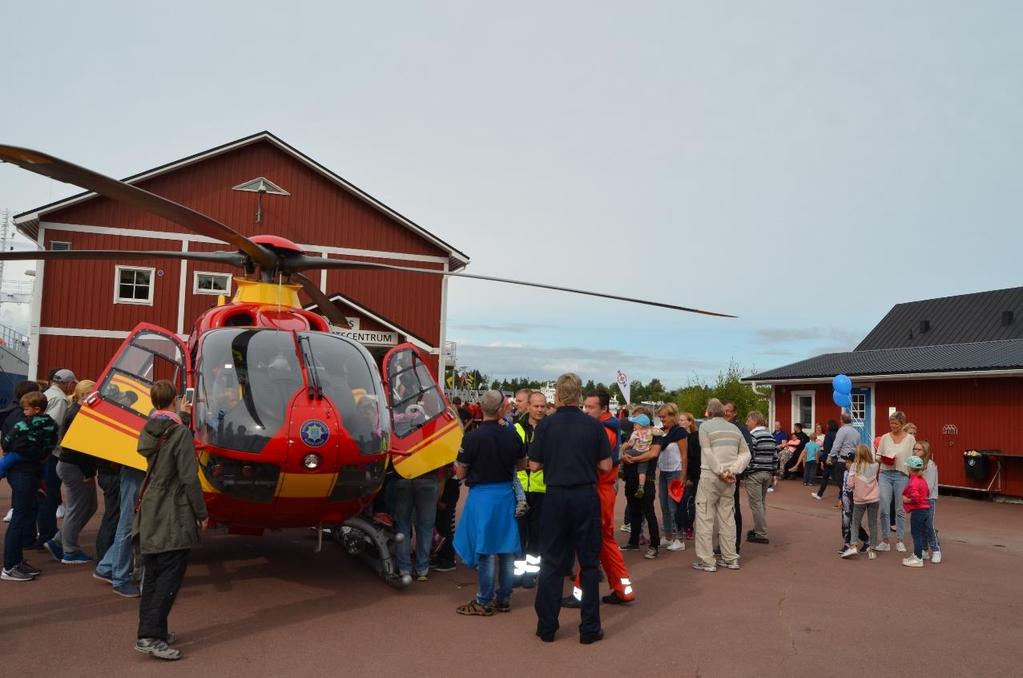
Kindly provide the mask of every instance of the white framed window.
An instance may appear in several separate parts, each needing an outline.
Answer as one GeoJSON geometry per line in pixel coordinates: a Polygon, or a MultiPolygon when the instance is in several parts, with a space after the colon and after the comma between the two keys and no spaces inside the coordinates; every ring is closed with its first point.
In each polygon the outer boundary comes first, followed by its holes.
{"type": "Polygon", "coordinates": [[[804,432],[808,432],[808,436],[813,433],[815,424],[815,391],[792,391],[792,403],[790,428],[797,423],[802,424],[804,432]]]}
{"type": "Polygon", "coordinates": [[[51,251],[67,251],[71,250],[71,243],[67,241],[51,241],[50,246],[51,251]]]}
{"type": "Polygon", "coordinates": [[[193,279],[193,293],[207,295],[230,295],[231,289],[232,275],[225,273],[218,273],[195,271],[193,279]]]}
{"type": "Polygon", "coordinates": [[[114,303],[129,304],[153,305],[156,272],[155,268],[147,267],[115,266],[114,303]]]}

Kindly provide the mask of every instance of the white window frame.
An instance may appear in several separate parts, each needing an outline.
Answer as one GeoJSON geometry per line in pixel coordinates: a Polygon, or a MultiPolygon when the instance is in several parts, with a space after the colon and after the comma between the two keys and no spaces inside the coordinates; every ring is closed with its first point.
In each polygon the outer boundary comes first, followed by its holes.
{"type": "Polygon", "coordinates": [[[801,391],[792,391],[791,396],[790,425],[790,433],[794,428],[794,424],[798,423],[803,424],[803,428],[804,432],[809,431],[807,435],[811,435],[815,429],[816,419],[816,390],[803,390],[801,391]],[[797,417],[799,397],[811,397],[811,421],[807,422],[800,421],[797,417]]]}
{"type": "Polygon", "coordinates": [[[230,296],[232,288],[233,275],[229,273],[202,271],[194,271],[193,276],[193,294],[217,296],[221,295],[230,296]],[[227,277],[227,284],[226,291],[220,291],[204,289],[200,289],[199,284],[199,278],[204,275],[208,276],[223,277],[227,277]]]}
{"type": "Polygon", "coordinates": [[[69,251],[72,249],[70,241],[62,241],[52,240],[50,244],[50,251],[69,251]]]}
{"type": "Polygon", "coordinates": [[[150,267],[128,266],[117,265],[115,268],[115,275],[113,295],[114,304],[145,305],[152,306],[155,292],[155,285],[157,276],[155,267],[150,267]],[[122,271],[134,271],[147,272],[150,277],[149,294],[147,299],[126,299],[120,297],[120,279],[122,271]]]}

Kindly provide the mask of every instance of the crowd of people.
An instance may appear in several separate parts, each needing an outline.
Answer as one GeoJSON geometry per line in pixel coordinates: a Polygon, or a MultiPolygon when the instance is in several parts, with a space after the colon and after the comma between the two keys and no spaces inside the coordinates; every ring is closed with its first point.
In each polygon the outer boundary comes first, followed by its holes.
{"type": "Polygon", "coordinates": [[[178,659],[181,655],[166,622],[184,577],[191,550],[197,545],[207,517],[189,422],[191,404],[179,402],[176,387],[169,381],[157,381],[148,393],[154,408],[139,437],[138,451],[147,460],[147,471],[117,465],[71,448],[63,438],[87,397],[95,391],[95,381],[79,381],[72,370],[62,368],[51,370],[47,383],[27,381],[16,384],[13,403],[0,412],[3,456],[0,460],[0,477],[6,477],[11,489],[11,508],[4,520],[8,523],[4,539],[2,582],[31,582],[43,572],[25,559],[25,550],[42,550],[63,565],[93,564],[93,577],[109,584],[118,596],[139,599],[139,621],[135,650],[162,659],[178,659]],[[80,543],[80,532],[98,510],[97,483],[102,494],[104,511],[91,555],[80,543]]]}
{"type": "MultiPolygon", "coordinates": [[[[647,560],[694,546],[693,570],[739,570],[743,537],[739,486],[744,485],[752,520],[746,542],[769,545],[768,497],[790,474],[802,479],[804,486],[819,485],[811,496],[822,501],[830,482],[838,487],[843,560],[865,553],[872,559],[892,548],[906,553],[904,540],[907,514],[914,548],[902,565],[917,567],[942,561],[934,520],[939,477],[927,440],[919,440],[902,412],[891,415],[889,432],[865,446],[848,411],[808,436],[798,423],[789,435],[776,420],[770,432],[763,412],[750,411],[741,419],[735,402],[711,398],[701,419],[669,402],[655,409],[640,406],[611,415],[607,391],[582,392],[579,376],[567,372],[556,380],[553,405],[541,393],[522,388],[510,399],[494,389],[469,406],[453,399],[466,430],[455,464],[411,479],[392,476],[381,499],[386,514],[380,518],[404,538],[395,539],[395,557],[400,576],[428,582],[430,571],[453,571],[457,558],[478,573],[476,596],[456,609],[460,615],[487,616],[510,611],[513,589],[535,589],[536,634],[546,643],[554,640],[562,607],[581,609],[580,643],[601,641],[600,604],[623,605],[637,599],[624,553],[643,550],[647,560]],[[619,490],[625,494],[627,541],[616,541],[615,506],[619,490]],[[463,484],[469,489],[459,520],[455,510],[463,484]],[[610,591],[600,597],[601,568],[610,591]]],[[[3,581],[29,582],[41,573],[24,558],[25,549],[43,549],[63,565],[94,564],[93,575],[122,597],[141,598],[136,650],[162,659],[180,658],[166,620],[181,584],[190,553],[207,518],[189,426],[190,404],[179,402],[171,382],[156,382],[150,394],[154,410],[138,442],[147,470],[115,465],[70,448],[61,438],[96,385],[63,368],[51,371],[48,383],[22,382],[15,389],[15,404],[0,413],[3,452],[0,473],[10,483],[12,507],[4,540],[3,581]],[[92,555],[79,543],[82,529],[98,510],[97,483],[103,495],[103,513],[92,555]]]]}

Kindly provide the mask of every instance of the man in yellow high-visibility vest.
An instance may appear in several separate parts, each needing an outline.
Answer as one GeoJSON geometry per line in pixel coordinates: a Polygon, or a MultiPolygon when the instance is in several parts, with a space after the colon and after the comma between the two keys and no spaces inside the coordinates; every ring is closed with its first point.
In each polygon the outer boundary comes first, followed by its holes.
{"type": "MultiPolygon", "coordinates": [[[[531,588],[535,587],[540,568],[540,524],[543,502],[546,491],[542,469],[537,471],[522,470],[518,471],[518,478],[525,493],[528,510],[525,515],[519,518],[519,527],[522,550],[515,562],[515,571],[516,579],[521,579],[523,588],[531,588]]],[[[526,447],[528,454],[528,447],[532,441],[534,428],[546,415],[546,398],[541,392],[531,392],[527,398],[528,405],[523,415],[517,418],[514,429],[526,447]]]]}

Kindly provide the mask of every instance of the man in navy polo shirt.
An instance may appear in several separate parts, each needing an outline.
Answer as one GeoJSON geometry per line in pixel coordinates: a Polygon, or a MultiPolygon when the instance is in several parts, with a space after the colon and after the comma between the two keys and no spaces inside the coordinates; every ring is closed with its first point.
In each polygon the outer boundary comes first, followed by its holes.
{"type": "Polygon", "coordinates": [[[536,634],[545,642],[552,642],[559,625],[563,578],[570,575],[574,559],[579,563],[582,594],[581,607],[580,643],[589,644],[603,639],[599,610],[599,557],[601,545],[600,503],[596,487],[598,472],[607,473],[612,467],[611,448],[603,425],[580,410],[581,379],[573,373],[560,375],[555,384],[556,412],[537,424],[528,454],[530,470],[544,470],[547,493],[541,523],[541,566],[535,604],[538,621],[536,634]]]}

